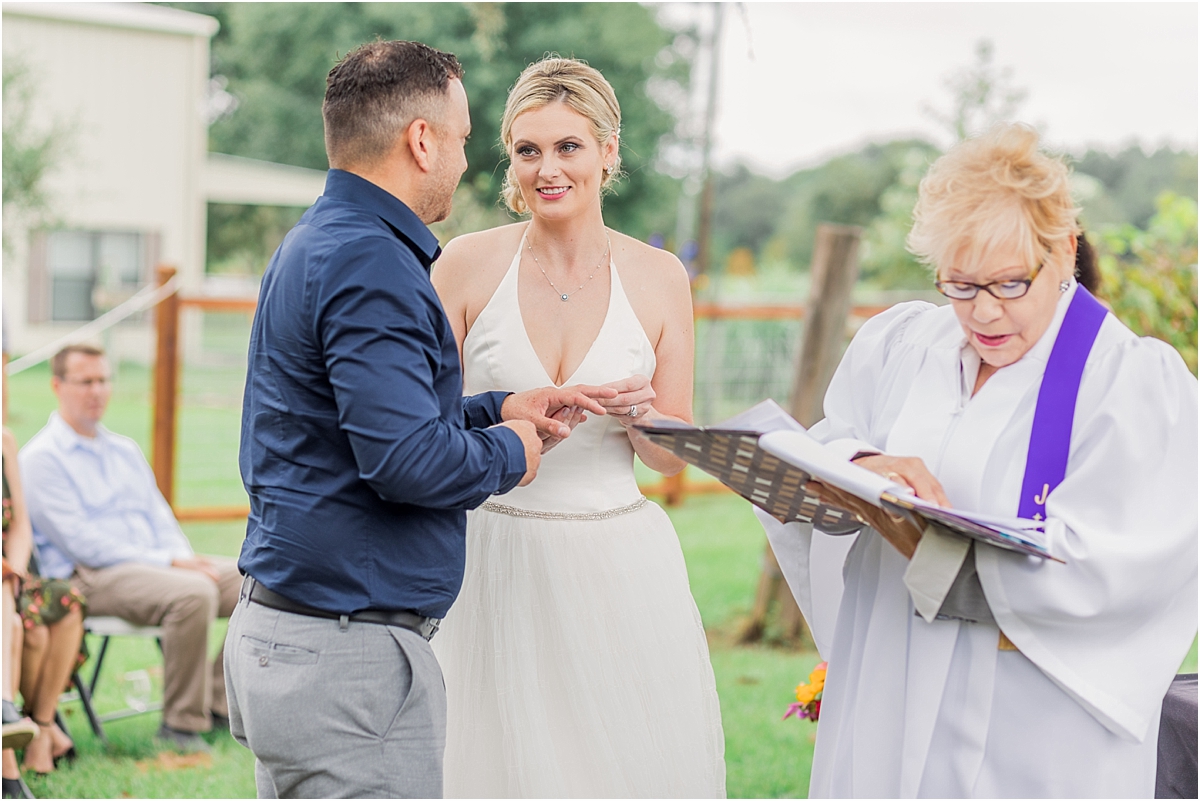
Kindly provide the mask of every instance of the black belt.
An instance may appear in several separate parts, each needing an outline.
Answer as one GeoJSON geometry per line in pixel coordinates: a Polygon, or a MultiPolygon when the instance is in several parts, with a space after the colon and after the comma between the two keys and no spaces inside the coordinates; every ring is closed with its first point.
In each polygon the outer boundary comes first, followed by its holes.
{"type": "Polygon", "coordinates": [[[409,611],[394,611],[366,610],[351,614],[339,614],[302,605],[268,589],[248,574],[243,581],[241,595],[250,601],[277,610],[307,616],[341,621],[343,626],[350,622],[359,622],[401,627],[413,631],[428,641],[432,639],[440,624],[440,619],[423,616],[409,611]]]}

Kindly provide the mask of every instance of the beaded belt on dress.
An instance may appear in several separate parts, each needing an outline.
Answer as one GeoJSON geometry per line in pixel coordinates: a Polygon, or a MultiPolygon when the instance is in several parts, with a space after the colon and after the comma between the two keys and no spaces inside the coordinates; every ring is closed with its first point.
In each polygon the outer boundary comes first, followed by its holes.
{"type": "Polygon", "coordinates": [[[553,520],[601,520],[608,519],[636,511],[642,508],[648,502],[646,497],[642,496],[632,504],[618,508],[594,512],[558,512],[529,510],[502,504],[492,501],[485,502],[479,508],[496,513],[517,517],[553,520]]]}

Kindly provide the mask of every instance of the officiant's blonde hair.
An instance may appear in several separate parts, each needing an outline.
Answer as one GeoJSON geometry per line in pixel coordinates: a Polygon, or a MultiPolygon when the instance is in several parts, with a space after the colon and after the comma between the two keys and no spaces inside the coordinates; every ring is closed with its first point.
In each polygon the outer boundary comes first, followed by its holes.
{"type": "MultiPolygon", "coordinates": [[[[510,162],[505,174],[501,195],[508,208],[519,215],[527,212],[528,208],[522,197],[512,161],[513,155],[512,124],[520,114],[542,108],[559,101],[588,120],[597,143],[604,145],[612,135],[620,135],[621,111],[613,88],[600,72],[583,61],[551,55],[528,66],[521,74],[509,94],[501,123],[501,141],[510,162]]],[[[611,172],[602,172],[601,191],[607,194],[620,176],[621,157],[618,149],[611,172]]]]}
{"type": "Polygon", "coordinates": [[[1066,256],[1071,236],[1080,234],[1079,209],[1071,198],[1068,168],[1062,159],[1040,152],[1038,132],[1026,124],[999,124],[982,136],[959,143],[933,164],[919,186],[919,197],[913,213],[914,224],[907,240],[908,250],[936,272],[953,264],[968,270],[977,266],[985,255],[998,246],[1015,244],[1027,258],[1031,269],[1052,254],[1066,256]]]}

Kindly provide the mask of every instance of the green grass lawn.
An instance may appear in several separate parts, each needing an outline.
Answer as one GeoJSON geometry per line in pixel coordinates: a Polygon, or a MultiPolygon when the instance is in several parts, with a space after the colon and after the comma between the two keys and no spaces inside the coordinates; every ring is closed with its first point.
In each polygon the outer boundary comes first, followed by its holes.
{"type": "MultiPolygon", "coordinates": [[[[712,655],[725,724],[729,795],[733,797],[798,797],[806,794],[814,728],[811,723],[780,720],[796,685],[819,659],[815,653],[766,647],[740,648],[730,647],[728,633],[751,604],[765,540],[746,503],[731,496],[695,498],[670,512],[679,531],[702,619],[712,632],[712,655]]],[[[152,739],[160,718],[154,713],[112,722],[105,727],[111,741],[108,751],[93,737],[77,702],[63,707],[80,759],[46,778],[27,778],[39,797],[253,797],[253,757],[224,733],[211,735],[213,757],[192,763],[160,754],[152,739]]],[[[182,506],[245,504],[236,464],[239,422],[237,378],[227,370],[197,370],[184,374],[177,465],[177,502],[182,506]]],[[[142,670],[151,676],[155,697],[161,697],[161,662],[152,642],[124,638],[116,642],[106,659],[96,702],[101,713],[125,707],[125,675],[142,670]]],[[[150,371],[126,363],[117,372],[112,403],[104,423],[114,430],[132,437],[148,452],[150,371]]],[[[10,384],[10,426],[23,444],[40,429],[54,405],[45,365],[13,377],[10,384]]],[[[192,523],[184,527],[197,552],[236,556],[245,530],[243,523],[192,523]]],[[[214,651],[225,631],[222,620],[212,634],[214,651]]]]}
{"type": "MultiPolygon", "coordinates": [[[[730,495],[694,497],[670,513],[681,540],[697,605],[710,636],[710,650],[720,698],[726,741],[727,787],[729,797],[805,797],[816,727],[806,721],[780,720],[796,686],[820,659],[815,652],[763,646],[733,647],[731,634],[750,608],[766,539],[746,503],[730,495]]],[[[253,797],[253,756],[224,733],[211,734],[212,758],[180,759],[157,749],[152,738],[160,719],[155,713],[112,722],[105,727],[111,741],[107,751],[92,734],[77,702],[62,708],[81,756],[47,778],[26,779],[38,797],[253,797]]],[[[236,402],[240,378],[225,370],[192,371],[184,375],[184,405],[180,414],[176,497],[181,506],[245,504],[237,469],[239,413],[236,402]]],[[[161,661],[152,642],[126,638],[117,641],[106,660],[96,702],[101,713],[125,707],[126,674],[145,671],[151,679],[156,697],[161,697],[161,661]]],[[[114,430],[132,437],[147,450],[149,437],[149,371],[122,364],[105,424],[114,430]]],[[[23,444],[39,429],[54,406],[45,365],[15,376],[10,383],[10,426],[23,444]]],[[[237,556],[244,533],[244,523],[204,523],[184,526],[197,552],[237,556]]],[[[210,640],[214,653],[224,635],[225,621],[218,621],[210,640]]],[[[1181,671],[1196,672],[1197,648],[1195,643],[1181,671]]]]}

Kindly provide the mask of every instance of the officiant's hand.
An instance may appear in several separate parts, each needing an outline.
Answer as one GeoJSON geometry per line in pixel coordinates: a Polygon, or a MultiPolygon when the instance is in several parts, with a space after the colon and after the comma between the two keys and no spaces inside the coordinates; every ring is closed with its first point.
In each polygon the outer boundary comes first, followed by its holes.
{"type": "Polygon", "coordinates": [[[533,423],[543,443],[549,443],[547,450],[570,435],[573,426],[568,419],[555,418],[556,413],[564,409],[578,408],[579,418],[576,423],[582,421],[584,411],[602,415],[606,413],[604,407],[595,399],[616,397],[617,391],[609,388],[584,385],[569,387],[546,387],[510,395],[504,400],[501,410],[502,420],[524,420],[533,423]]]}
{"type": "Polygon", "coordinates": [[[533,424],[524,420],[512,420],[500,423],[497,427],[505,427],[514,431],[521,439],[525,451],[526,471],[518,485],[523,487],[532,482],[536,476],[539,467],[542,450],[542,441],[537,430],[533,424]]]}
{"type": "Polygon", "coordinates": [[[616,391],[615,396],[605,399],[599,399],[599,403],[619,422],[627,428],[635,422],[645,422],[646,418],[654,412],[652,404],[656,397],[650,378],[643,375],[634,375],[602,385],[616,391]]]}
{"type": "Polygon", "coordinates": [[[941,484],[925,465],[922,459],[915,457],[898,457],[885,454],[873,454],[859,457],[853,460],[854,464],[865,468],[899,484],[905,485],[912,489],[919,498],[948,508],[952,506],[941,484]]]}

